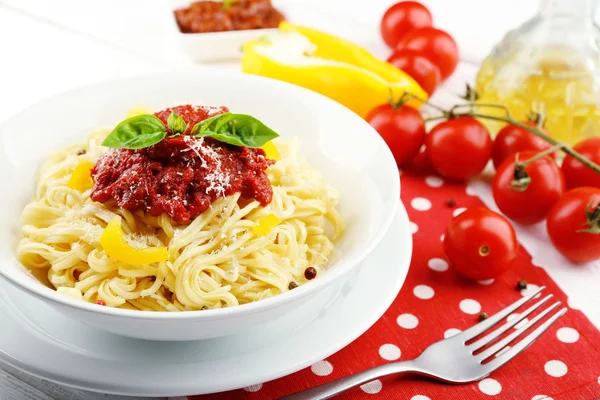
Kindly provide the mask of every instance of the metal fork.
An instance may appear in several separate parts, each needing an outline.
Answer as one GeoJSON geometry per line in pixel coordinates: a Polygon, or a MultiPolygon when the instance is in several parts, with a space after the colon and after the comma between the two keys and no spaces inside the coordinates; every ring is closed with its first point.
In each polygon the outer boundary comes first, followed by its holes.
{"type": "Polygon", "coordinates": [[[412,373],[451,383],[466,383],[482,379],[509,361],[530,345],[558,319],[568,310],[564,307],[542,323],[537,324],[562,303],[556,302],[538,314],[528,322],[497,342],[491,343],[519,323],[554,296],[551,294],[538,301],[514,318],[492,331],[491,328],[538,295],[546,288],[541,286],[538,290],[507,307],[498,313],[461,333],[435,343],[426,348],[420,356],[414,360],[391,363],[373,368],[294,394],[282,398],[279,400],[304,400],[327,399],[354,387],[388,375],[412,373]],[[520,341],[500,354],[496,354],[504,349],[536,324],[537,327],[520,341]],[[485,333],[483,337],[473,340],[485,333]]]}

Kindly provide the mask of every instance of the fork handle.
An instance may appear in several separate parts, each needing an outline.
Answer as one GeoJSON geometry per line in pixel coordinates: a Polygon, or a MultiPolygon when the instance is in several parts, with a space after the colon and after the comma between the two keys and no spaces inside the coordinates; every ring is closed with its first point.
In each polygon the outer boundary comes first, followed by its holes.
{"type": "Polygon", "coordinates": [[[349,389],[388,375],[412,372],[420,372],[420,369],[415,365],[413,361],[403,361],[376,367],[338,379],[328,383],[324,384],[287,396],[281,398],[278,400],[320,400],[327,399],[343,392],[349,389]]]}

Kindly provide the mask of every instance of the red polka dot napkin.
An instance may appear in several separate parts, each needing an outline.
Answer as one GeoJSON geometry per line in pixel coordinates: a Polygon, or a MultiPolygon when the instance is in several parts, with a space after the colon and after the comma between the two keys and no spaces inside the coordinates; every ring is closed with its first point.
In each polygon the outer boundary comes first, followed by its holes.
{"type": "MultiPolygon", "coordinates": [[[[234,391],[204,396],[193,396],[193,400],[216,399],[249,399],[254,400],[273,399],[345,376],[368,368],[395,361],[415,358],[430,344],[468,328],[478,322],[478,313],[483,312],[491,315],[543,284],[558,299],[567,304],[566,296],[542,268],[533,265],[527,252],[521,247],[515,267],[496,280],[473,282],[458,276],[446,262],[442,248],[441,238],[452,215],[460,212],[466,208],[484,206],[479,199],[465,194],[465,184],[448,183],[437,177],[404,172],[402,178],[402,197],[410,218],[414,242],[413,260],[405,284],[393,304],[379,321],[358,339],[337,353],[307,369],[277,380],[234,391]],[[529,283],[527,290],[520,291],[515,287],[521,278],[529,283]]],[[[459,386],[447,385],[417,377],[391,377],[371,382],[340,395],[338,399],[387,399],[392,400],[482,399],[486,398],[540,400],[586,400],[600,398],[600,333],[579,310],[570,310],[530,347],[502,368],[481,381],[459,386]]]]}

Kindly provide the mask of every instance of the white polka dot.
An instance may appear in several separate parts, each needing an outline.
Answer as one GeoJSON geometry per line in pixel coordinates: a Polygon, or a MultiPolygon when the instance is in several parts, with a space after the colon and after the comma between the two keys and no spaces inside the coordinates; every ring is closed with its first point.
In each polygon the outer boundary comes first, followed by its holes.
{"type": "Polygon", "coordinates": [[[466,211],[466,208],[460,207],[462,208],[457,208],[452,212],[454,213],[452,213],[454,217],[455,217],[461,214],[465,211],[466,211]]]}
{"type": "Polygon", "coordinates": [[[439,178],[441,177],[433,176],[429,176],[425,178],[425,182],[428,186],[436,188],[441,187],[444,183],[443,179],[439,178]]]}
{"type": "Polygon", "coordinates": [[[325,376],[330,375],[333,371],[333,367],[331,363],[325,360],[316,363],[311,366],[311,369],[314,374],[320,376],[325,376]]]}
{"type": "Polygon", "coordinates": [[[481,310],[481,305],[476,300],[470,299],[465,299],[460,302],[459,306],[461,310],[465,313],[470,314],[476,314],[480,312],[481,310]]]}
{"type": "Polygon", "coordinates": [[[417,298],[424,299],[424,300],[431,299],[434,295],[435,293],[433,289],[429,286],[425,285],[418,285],[413,288],[413,293],[417,298]]]}
{"type": "MultiPolygon", "coordinates": [[[[529,284],[528,282],[527,287],[527,288],[521,290],[520,292],[523,296],[527,296],[533,294],[536,290],[540,289],[538,288],[540,287],[534,284],[529,284]]],[[[541,293],[539,293],[533,298],[537,298],[541,296],[541,293]]]]}
{"type": "Polygon", "coordinates": [[[572,309],[577,310],[581,310],[579,300],[576,300],[572,298],[569,298],[567,302],[569,307],[572,309]]]}
{"type": "Polygon", "coordinates": [[[442,234],[440,238],[441,242],[443,242],[445,237],[445,234],[442,234]]]}
{"type": "Polygon", "coordinates": [[[492,279],[486,279],[488,280],[484,280],[476,281],[480,284],[483,285],[489,285],[491,284],[496,280],[492,279]]]}
{"type": "Polygon", "coordinates": [[[432,205],[431,201],[427,199],[421,197],[417,197],[413,199],[412,198],[411,205],[413,209],[420,211],[426,211],[430,209],[431,209],[432,205]]]}
{"type": "Polygon", "coordinates": [[[412,234],[414,234],[418,232],[418,228],[419,229],[417,224],[411,221],[410,222],[410,226],[412,234]]]}
{"type": "Polygon", "coordinates": [[[503,354],[507,352],[511,347],[509,346],[507,346],[505,347],[498,352],[495,356],[495,357],[499,357],[503,354]]]}
{"type": "Polygon", "coordinates": [[[365,393],[370,394],[376,394],[380,392],[382,388],[382,382],[379,380],[375,380],[370,382],[369,382],[360,386],[360,387],[365,393]]]}
{"type": "Polygon", "coordinates": [[[554,400],[551,397],[544,395],[536,395],[530,400],[554,400]]]}
{"type": "Polygon", "coordinates": [[[454,328],[450,328],[444,332],[444,338],[448,338],[456,335],[462,332],[461,330],[454,328]]]}
{"type": "Polygon", "coordinates": [[[563,327],[559,329],[558,329],[556,334],[558,339],[562,342],[567,343],[573,343],[577,342],[579,338],[579,334],[578,331],[572,328],[568,327],[563,327]]]}
{"type": "Polygon", "coordinates": [[[396,321],[399,326],[406,329],[412,329],[416,327],[417,326],[419,322],[417,317],[411,314],[406,313],[398,316],[396,321]]]}
{"type": "Polygon", "coordinates": [[[493,396],[498,394],[500,393],[502,388],[500,383],[497,380],[489,378],[488,378],[481,380],[478,385],[479,388],[481,392],[487,395],[493,396]]]}
{"type": "Polygon", "coordinates": [[[379,349],[379,354],[383,359],[391,361],[399,359],[401,355],[401,351],[400,350],[396,345],[390,344],[383,344],[379,349]]]}
{"type": "Polygon", "coordinates": [[[252,392],[256,392],[260,390],[262,388],[263,384],[261,383],[254,385],[244,388],[245,391],[252,392]]]}
{"type": "Polygon", "coordinates": [[[412,399],[409,400],[432,400],[428,397],[423,395],[416,395],[410,398],[412,399]]]}
{"type": "Polygon", "coordinates": [[[552,360],[545,363],[544,368],[545,372],[549,375],[555,377],[561,377],[565,375],[567,373],[568,369],[566,365],[562,361],[556,360],[552,360]]]}
{"type": "MultiPolygon", "coordinates": [[[[528,318],[524,318],[523,320],[519,322],[512,328],[517,329],[518,329],[522,327],[528,323],[529,322],[528,318]]],[[[520,315],[518,314],[511,314],[506,318],[507,322],[512,320],[518,317],[520,315]]]]}
{"type": "Polygon", "coordinates": [[[448,268],[448,263],[444,260],[440,258],[433,258],[429,260],[428,265],[430,269],[441,272],[446,271],[448,268]]]}

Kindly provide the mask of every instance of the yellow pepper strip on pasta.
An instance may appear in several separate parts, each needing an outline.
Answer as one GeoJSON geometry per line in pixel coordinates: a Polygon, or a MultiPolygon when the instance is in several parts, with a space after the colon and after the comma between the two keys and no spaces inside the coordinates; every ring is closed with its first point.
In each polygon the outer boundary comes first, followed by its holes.
{"type": "Polygon", "coordinates": [[[93,188],[94,183],[91,177],[91,169],[94,168],[95,164],[89,161],[81,161],[76,167],[69,180],[67,184],[68,187],[75,190],[83,191],[93,188]]]}
{"type": "Polygon", "coordinates": [[[282,221],[274,214],[271,213],[264,217],[260,219],[252,229],[254,233],[258,236],[264,236],[270,233],[272,229],[279,225],[282,221]]]}
{"type": "Polygon", "coordinates": [[[281,156],[277,148],[273,143],[271,140],[264,145],[260,148],[264,151],[265,151],[266,157],[267,159],[277,161],[281,160],[281,156]]]}
{"type": "Polygon", "coordinates": [[[168,260],[168,252],[166,247],[154,247],[143,249],[137,249],[131,246],[125,239],[121,226],[121,216],[116,216],[110,222],[100,237],[100,243],[107,255],[115,260],[134,265],[155,263],[168,260]]]}

